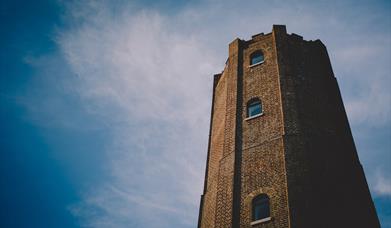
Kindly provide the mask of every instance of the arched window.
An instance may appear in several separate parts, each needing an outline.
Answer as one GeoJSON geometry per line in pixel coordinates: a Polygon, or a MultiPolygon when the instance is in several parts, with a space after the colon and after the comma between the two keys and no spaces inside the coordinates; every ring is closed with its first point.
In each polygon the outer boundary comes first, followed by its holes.
{"type": "Polygon", "coordinates": [[[252,53],[250,57],[250,66],[253,65],[261,63],[264,61],[264,56],[262,52],[263,51],[257,51],[253,53],[252,53]]]}
{"type": "Polygon", "coordinates": [[[256,98],[254,98],[249,101],[247,105],[247,118],[248,118],[262,114],[263,110],[262,109],[262,104],[260,99],[256,98]]]}
{"type": "Polygon", "coordinates": [[[252,200],[252,220],[255,221],[268,218],[270,217],[270,210],[269,197],[265,194],[261,194],[257,196],[252,200]]]}

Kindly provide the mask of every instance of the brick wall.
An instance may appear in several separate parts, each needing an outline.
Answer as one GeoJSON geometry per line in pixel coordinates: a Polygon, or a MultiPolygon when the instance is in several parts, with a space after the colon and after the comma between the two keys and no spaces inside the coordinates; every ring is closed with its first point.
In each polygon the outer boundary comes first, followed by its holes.
{"type": "Polygon", "coordinates": [[[283,126],[283,118],[281,106],[281,100],[277,59],[277,55],[275,47],[274,32],[266,35],[260,35],[247,42],[243,50],[243,64],[244,68],[243,73],[243,95],[242,118],[245,119],[246,115],[246,102],[255,97],[259,98],[262,102],[264,112],[262,116],[256,118],[243,121],[242,130],[242,162],[241,173],[242,177],[241,206],[241,227],[251,227],[251,202],[254,197],[261,193],[266,193],[270,199],[271,213],[272,221],[254,226],[255,227],[288,227],[289,221],[289,214],[287,200],[287,187],[284,160],[284,149],[282,137],[284,131],[283,126]],[[264,53],[264,62],[256,66],[250,67],[250,57],[252,53],[260,50],[264,53]]]}

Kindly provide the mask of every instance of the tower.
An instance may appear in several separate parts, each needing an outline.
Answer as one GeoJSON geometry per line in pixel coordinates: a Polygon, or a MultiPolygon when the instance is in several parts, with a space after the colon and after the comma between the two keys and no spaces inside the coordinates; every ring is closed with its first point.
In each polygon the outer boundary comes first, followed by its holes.
{"type": "Polygon", "coordinates": [[[333,74],[326,48],[320,40],[306,42],[301,36],[294,34],[287,34],[285,26],[275,24],[271,33],[254,35],[251,40],[246,41],[237,39],[229,44],[229,56],[223,72],[214,76],[212,105],[207,162],[203,194],[201,198],[198,228],[256,227],[291,228],[375,228],[380,227],[362,167],[359,161],[336,79],[333,74]]]}

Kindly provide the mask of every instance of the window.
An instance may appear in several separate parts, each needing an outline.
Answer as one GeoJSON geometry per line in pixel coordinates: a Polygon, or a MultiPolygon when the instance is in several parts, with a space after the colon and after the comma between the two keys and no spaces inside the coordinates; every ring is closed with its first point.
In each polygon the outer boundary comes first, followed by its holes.
{"type": "Polygon", "coordinates": [[[248,118],[256,116],[261,115],[263,111],[262,110],[262,106],[261,101],[257,98],[256,98],[249,101],[247,107],[247,118],[248,118]]]}
{"type": "Polygon", "coordinates": [[[270,212],[269,197],[265,194],[261,194],[259,195],[253,199],[252,204],[252,220],[255,221],[270,218],[270,212]]]}
{"type": "Polygon", "coordinates": [[[263,62],[264,60],[264,56],[262,52],[261,51],[258,51],[254,52],[252,55],[251,53],[250,60],[251,58],[250,65],[250,66],[258,64],[263,62]]]}

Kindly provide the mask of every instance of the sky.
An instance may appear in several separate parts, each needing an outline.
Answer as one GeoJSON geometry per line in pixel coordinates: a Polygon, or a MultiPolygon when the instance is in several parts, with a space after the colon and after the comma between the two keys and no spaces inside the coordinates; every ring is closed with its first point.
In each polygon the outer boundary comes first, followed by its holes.
{"type": "Polygon", "coordinates": [[[391,228],[391,2],[378,0],[314,1],[299,0],[283,1],[278,0],[258,1],[211,0],[191,1],[180,0],[136,1],[112,0],[81,1],[39,0],[35,1],[3,0],[0,4],[1,29],[0,76],[0,227],[163,227],[196,227],[200,196],[202,192],[206,158],[213,74],[221,72],[228,54],[228,44],[236,38],[247,39],[260,32],[269,33],[273,24],[285,24],[289,33],[301,34],[306,40],[321,39],[328,49],[335,76],[338,80],[355,141],[382,227],[391,228]]]}

